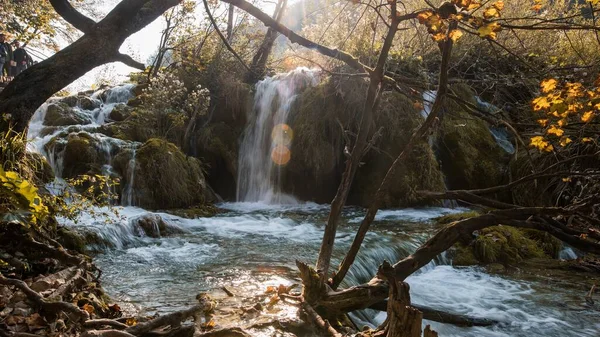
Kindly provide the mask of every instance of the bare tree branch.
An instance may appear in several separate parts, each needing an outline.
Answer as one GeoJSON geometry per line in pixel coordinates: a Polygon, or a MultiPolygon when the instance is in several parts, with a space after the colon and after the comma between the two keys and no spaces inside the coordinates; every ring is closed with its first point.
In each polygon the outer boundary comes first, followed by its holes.
{"type": "Polygon", "coordinates": [[[58,14],[62,17],[69,23],[79,30],[85,33],[91,32],[96,23],[95,21],[84,15],[78,11],[70,4],[68,0],[49,0],[49,1],[58,14]]]}

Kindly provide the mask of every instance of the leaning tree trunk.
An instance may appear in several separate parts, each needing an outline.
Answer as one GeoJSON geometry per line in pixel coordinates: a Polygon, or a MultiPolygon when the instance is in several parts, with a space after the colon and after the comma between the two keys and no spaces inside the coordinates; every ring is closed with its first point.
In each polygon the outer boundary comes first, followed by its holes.
{"type": "Polygon", "coordinates": [[[48,59],[26,70],[11,82],[0,94],[0,131],[5,132],[12,126],[15,131],[22,132],[27,128],[29,121],[36,110],[51,96],[91,70],[98,66],[111,62],[122,62],[132,67],[144,70],[145,65],[134,60],[130,56],[119,53],[119,48],[127,38],[153,21],[170,8],[180,3],[183,0],[123,0],[103,19],[97,23],[75,10],[67,0],[49,0],[61,17],[86,34],[75,42],[48,59]]]}
{"type": "MultiPolygon", "coordinates": [[[[268,59],[279,33],[272,28],[269,28],[258,50],[254,56],[248,72],[247,72],[245,81],[249,84],[254,84],[264,77],[266,72],[266,67],[268,59]]],[[[273,15],[273,19],[277,22],[281,21],[287,5],[287,0],[279,0],[273,15]]]]}

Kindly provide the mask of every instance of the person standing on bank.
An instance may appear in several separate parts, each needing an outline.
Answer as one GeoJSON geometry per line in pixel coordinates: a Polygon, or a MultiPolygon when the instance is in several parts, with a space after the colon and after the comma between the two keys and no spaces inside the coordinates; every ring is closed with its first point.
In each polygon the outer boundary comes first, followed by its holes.
{"type": "Polygon", "coordinates": [[[13,60],[13,56],[12,49],[9,43],[5,42],[6,37],[4,33],[0,33],[0,82],[6,82],[11,75],[10,68],[13,60]],[[7,72],[5,77],[4,72],[7,72]]]}
{"type": "Polygon", "coordinates": [[[23,71],[28,68],[27,67],[28,59],[28,54],[24,48],[21,48],[20,43],[16,40],[13,44],[15,48],[13,52],[13,57],[16,64],[16,68],[12,75],[16,77],[17,76],[23,71]]]}

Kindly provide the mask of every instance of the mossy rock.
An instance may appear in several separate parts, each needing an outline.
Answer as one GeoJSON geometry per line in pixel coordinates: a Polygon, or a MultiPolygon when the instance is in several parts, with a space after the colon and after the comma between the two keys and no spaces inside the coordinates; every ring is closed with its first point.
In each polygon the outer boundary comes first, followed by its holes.
{"type": "Polygon", "coordinates": [[[452,264],[455,266],[470,266],[479,264],[478,260],[475,256],[472,247],[461,245],[463,244],[457,244],[454,249],[453,254],[452,264]]]}
{"type": "MultiPolygon", "coordinates": [[[[358,170],[351,193],[351,199],[356,199],[358,204],[365,206],[370,205],[380,184],[394,161],[408,143],[414,131],[425,121],[412,100],[398,92],[387,92],[382,94],[380,106],[375,115],[373,132],[381,130],[382,136],[371,150],[363,159],[364,164],[358,170]]],[[[423,140],[414,145],[408,154],[398,167],[389,183],[385,187],[385,195],[383,200],[382,207],[400,207],[424,205],[428,205],[432,202],[421,200],[416,194],[417,189],[438,192],[445,191],[444,177],[433,152],[427,141],[423,140]]]]}
{"type": "Polygon", "coordinates": [[[222,212],[221,210],[213,205],[204,205],[202,206],[195,207],[184,209],[179,209],[167,210],[166,212],[173,215],[183,218],[194,219],[201,218],[212,217],[222,212]]]}
{"type": "Polygon", "coordinates": [[[165,237],[177,234],[185,233],[186,232],[176,226],[170,224],[166,221],[158,214],[145,214],[131,220],[146,236],[154,238],[165,237]]]}
{"type": "Polygon", "coordinates": [[[518,229],[513,227],[500,225],[483,229],[477,235],[470,243],[458,243],[454,246],[453,253],[453,265],[460,266],[465,266],[481,264],[487,265],[492,264],[500,264],[506,266],[515,264],[526,260],[544,258],[557,258],[562,248],[562,243],[548,234],[540,231],[527,229],[518,229]]]}
{"type": "Polygon", "coordinates": [[[66,248],[77,252],[82,254],[86,254],[86,245],[85,238],[81,235],[75,231],[64,227],[60,227],[57,231],[58,242],[66,248]]]}
{"type": "MultiPolygon", "coordinates": [[[[364,106],[367,83],[364,79],[354,79],[331,77],[315,87],[306,89],[297,99],[290,113],[289,123],[294,133],[294,138],[291,149],[292,159],[283,171],[283,190],[304,200],[328,202],[335,196],[339,182],[345,166],[344,148],[347,136],[345,130],[356,133],[362,111],[364,106]]],[[[357,173],[348,199],[348,203],[366,206],[372,201],[375,193],[393,161],[403,148],[414,131],[423,121],[413,102],[403,95],[393,92],[383,92],[379,108],[375,113],[369,136],[370,139],[376,132],[381,131],[381,136],[373,148],[363,159],[363,163],[357,173]]],[[[391,184],[387,188],[382,207],[397,207],[422,204],[413,191],[420,189],[440,191],[444,189],[443,177],[438,164],[427,142],[421,142],[414,147],[408,159],[403,162],[391,184]]]]}
{"type": "Polygon", "coordinates": [[[64,155],[63,177],[76,177],[80,175],[98,171],[99,167],[98,161],[99,155],[93,140],[88,137],[77,135],[70,135],[66,144],[64,155]]]}
{"type": "Polygon", "coordinates": [[[84,96],[80,96],[79,98],[78,96],[78,102],[77,104],[81,109],[86,110],[93,110],[100,107],[100,102],[89,97],[84,96]]]}
{"type": "Polygon", "coordinates": [[[61,101],[58,102],[63,103],[70,107],[76,107],[78,102],[78,96],[74,96],[68,96],[61,99],[59,100],[61,101]]]}
{"type": "Polygon", "coordinates": [[[205,180],[200,161],[195,158],[184,155],[179,148],[173,144],[157,138],[149,140],[139,148],[136,153],[134,181],[133,183],[135,194],[136,205],[150,209],[161,209],[184,208],[213,201],[215,198],[205,180]]]}
{"type": "Polygon", "coordinates": [[[475,257],[482,263],[492,263],[513,264],[521,261],[525,259],[544,257],[545,253],[535,240],[530,239],[522,230],[507,226],[494,226],[482,230],[472,244],[475,257]]]}
{"type": "Polygon", "coordinates": [[[536,241],[539,247],[543,250],[545,254],[553,258],[558,258],[563,248],[563,242],[546,232],[532,229],[522,229],[523,233],[530,239],[536,241]]]}
{"type": "Polygon", "coordinates": [[[77,111],[64,103],[61,102],[57,103],[50,104],[47,108],[46,114],[44,120],[44,126],[56,126],[79,125],[84,125],[92,123],[92,119],[88,116],[77,111]]]}
{"type": "Polygon", "coordinates": [[[119,104],[114,107],[112,111],[110,112],[109,117],[112,121],[121,122],[130,117],[133,109],[125,104],[119,104]]]}
{"type": "Polygon", "coordinates": [[[479,212],[475,211],[466,211],[468,212],[463,212],[459,213],[449,214],[439,217],[435,219],[435,222],[442,225],[451,223],[457,221],[463,220],[479,216],[480,214],[479,212]]]}
{"type": "MultiPolygon", "coordinates": [[[[442,168],[447,178],[449,189],[472,189],[489,187],[499,185],[503,183],[507,172],[508,156],[496,142],[489,130],[487,123],[471,115],[453,100],[447,99],[444,113],[441,118],[441,124],[437,141],[437,153],[442,163],[442,168]]],[[[464,84],[457,84],[450,87],[455,94],[471,104],[476,105],[475,94],[471,88],[464,84]]]]}

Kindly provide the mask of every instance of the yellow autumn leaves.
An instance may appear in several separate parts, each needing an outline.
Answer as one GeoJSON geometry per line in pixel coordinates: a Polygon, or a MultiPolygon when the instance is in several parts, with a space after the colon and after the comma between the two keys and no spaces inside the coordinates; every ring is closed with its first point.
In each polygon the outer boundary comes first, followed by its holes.
{"type": "Polygon", "coordinates": [[[5,171],[0,166],[0,182],[2,189],[2,194],[10,193],[9,197],[16,198],[15,202],[21,205],[31,213],[31,219],[32,223],[37,223],[38,220],[44,217],[48,214],[48,208],[43,203],[41,197],[37,194],[38,189],[28,181],[20,176],[17,172],[9,171],[5,171]]]}
{"type": "Polygon", "coordinates": [[[551,78],[541,81],[540,86],[541,95],[532,100],[532,107],[535,113],[543,116],[536,121],[544,130],[544,136],[535,136],[530,139],[530,145],[543,152],[553,152],[557,144],[564,147],[574,142],[571,137],[580,137],[579,142],[584,143],[592,142],[594,138],[583,136],[583,132],[571,132],[569,137],[566,131],[567,125],[577,126],[577,131],[583,131],[588,123],[592,122],[600,112],[600,76],[591,88],[587,88],[580,82],[561,82],[557,79],[551,78]]]}
{"type": "Polygon", "coordinates": [[[461,30],[455,29],[449,31],[449,26],[448,21],[466,21],[472,29],[476,30],[477,35],[482,38],[496,39],[498,33],[502,28],[500,24],[493,20],[500,17],[505,4],[502,0],[496,1],[490,4],[486,3],[481,16],[477,16],[475,12],[484,6],[481,1],[475,0],[452,0],[451,11],[443,6],[436,10],[427,10],[420,12],[417,16],[419,23],[426,26],[429,33],[434,41],[438,42],[443,41],[449,38],[456,43],[464,34],[461,30]],[[452,5],[458,7],[458,12],[452,5]]]}

